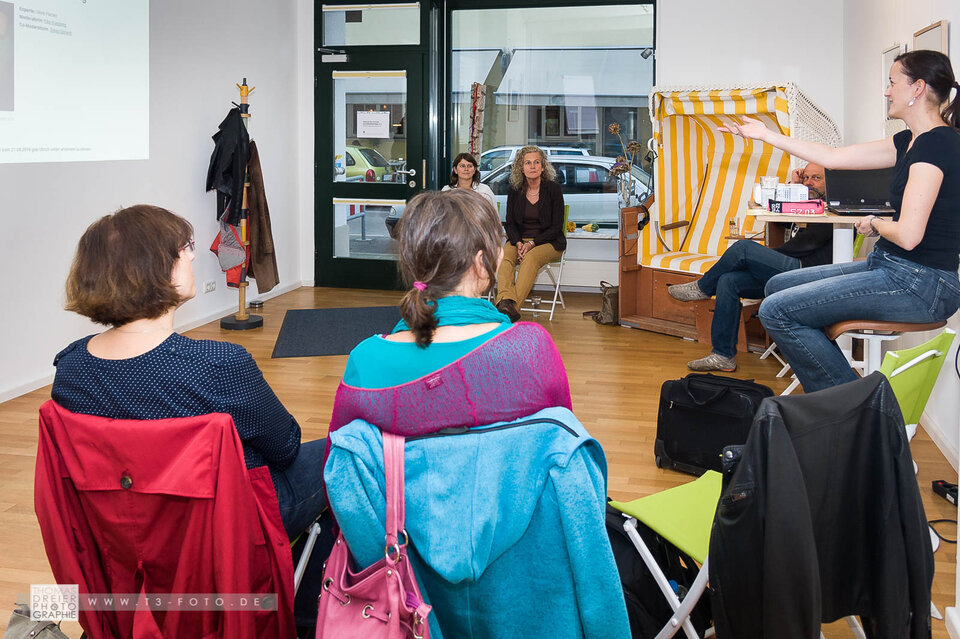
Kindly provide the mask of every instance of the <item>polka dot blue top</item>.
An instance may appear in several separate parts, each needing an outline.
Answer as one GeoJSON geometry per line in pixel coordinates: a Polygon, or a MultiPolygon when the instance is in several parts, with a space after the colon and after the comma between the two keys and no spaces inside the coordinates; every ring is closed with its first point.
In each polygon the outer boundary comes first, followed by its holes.
{"type": "Polygon", "coordinates": [[[118,360],[101,359],[90,354],[86,346],[92,335],[72,343],[55,357],[56,372],[51,398],[71,412],[114,418],[146,420],[193,416],[217,412],[227,413],[232,416],[243,445],[246,465],[250,468],[267,465],[274,474],[286,469],[297,456],[301,435],[299,425],[277,398],[249,353],[240,345],[212,340],[193,340],[174,333],[154,349],[136,357],[118,360]]]}

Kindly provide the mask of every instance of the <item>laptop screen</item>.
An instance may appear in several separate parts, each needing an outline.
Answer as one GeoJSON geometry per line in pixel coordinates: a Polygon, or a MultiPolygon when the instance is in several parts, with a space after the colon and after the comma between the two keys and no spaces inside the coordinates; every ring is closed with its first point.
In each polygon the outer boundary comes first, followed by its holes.
{"type": "Polygon", "coordinates": [[[854,205],[889,206],[889,195],[892,178],[893,167],[881,169],[867,170],[836,170],[826,169],[825,174],[826,199],[829,206],[833,208],[854,205]]]}

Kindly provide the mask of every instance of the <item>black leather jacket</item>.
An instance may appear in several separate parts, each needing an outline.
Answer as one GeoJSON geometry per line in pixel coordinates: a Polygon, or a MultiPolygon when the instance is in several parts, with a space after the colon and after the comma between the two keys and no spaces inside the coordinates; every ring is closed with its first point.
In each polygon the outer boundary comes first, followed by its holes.
{"type": "Polygon", "coordinates": [[[869,377],[807,395],[764,399],[757,414],[740,462],[722,493],[710,540],[710,579],[716,636],[721,639],[738,639],[767,637],[817,639],[821,622],[830,622],[848,615],[860,615],[868,638],[930,638],[930,593],[934,569],[931,545],[900,409],[886,378],[878,372],[869,377]]]}

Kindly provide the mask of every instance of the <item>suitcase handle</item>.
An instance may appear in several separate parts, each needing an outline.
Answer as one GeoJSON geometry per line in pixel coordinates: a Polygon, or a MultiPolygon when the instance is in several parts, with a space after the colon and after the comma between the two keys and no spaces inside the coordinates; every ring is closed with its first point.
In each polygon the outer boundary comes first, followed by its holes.
{"type": "Polygon", "coordinates": [[[699,406],[704,406],[714,402],[722,397],[729,389],[728,387],[724,386],[719,388],[717,392],[705,400],[698,400],[691,390],[688,378],[683,378],[683,386],[686,393],[695,404],[699,406]]]}

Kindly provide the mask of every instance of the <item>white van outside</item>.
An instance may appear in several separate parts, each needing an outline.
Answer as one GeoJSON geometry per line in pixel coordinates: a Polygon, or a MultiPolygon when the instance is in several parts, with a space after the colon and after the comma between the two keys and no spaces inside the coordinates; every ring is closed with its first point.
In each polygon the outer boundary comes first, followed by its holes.
{"type": "MultiPolygon", "coordinates": [[[[522,146],[498,146],[482,152],[478,158],[479,168],[481,179],[490,172],[505,164],[511,163],[522,146]]],[[[575,147],[540,146],[549,158],[556,156],[589,156],[590,152],[586,149],[575,147]]]]}

